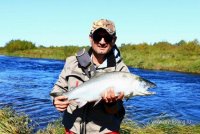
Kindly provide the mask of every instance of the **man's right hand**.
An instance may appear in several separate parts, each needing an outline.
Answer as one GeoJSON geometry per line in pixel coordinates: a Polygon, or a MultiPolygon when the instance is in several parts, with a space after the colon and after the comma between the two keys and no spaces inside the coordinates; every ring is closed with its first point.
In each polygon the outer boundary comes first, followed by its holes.
{"type": "Polygon", "coordinates": [[[55,96],[53,103],[57,110],[61,112],[65,111],[70,103],[66,97],[64,96],[57,96],[56,98],[55,96]]]}

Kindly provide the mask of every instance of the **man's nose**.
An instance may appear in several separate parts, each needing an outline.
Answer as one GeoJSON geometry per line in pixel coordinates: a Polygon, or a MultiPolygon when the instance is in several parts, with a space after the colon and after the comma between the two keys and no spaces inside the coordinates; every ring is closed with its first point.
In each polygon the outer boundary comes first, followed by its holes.
{"type": "Polygon", "coordinates": [[[99,42],[101,44],[106,44],[106,42],[103,36],[99,42]]]}

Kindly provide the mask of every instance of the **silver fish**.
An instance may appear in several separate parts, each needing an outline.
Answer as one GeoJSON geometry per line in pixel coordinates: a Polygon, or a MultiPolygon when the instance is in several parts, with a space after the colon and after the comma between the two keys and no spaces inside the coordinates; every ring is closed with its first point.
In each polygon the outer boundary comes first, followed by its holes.
{"type": "Polygon", "coordinates": [[[68,100],[75,100],[77,103],[79,108],[83,106],[88,102],[92,102],[96,101],[95,106],[102,98],[103,93],[108,89],[113,89],[117,96],[120,92],[124,92],[124,98],[128,99],[129,98],[133,96],[142,96],[156,94],[153,92],[148,91],[149,88],[152,88],[157,86],[153,83],[137,75],[127,72],[107,72],[105,73],[97,73],[94,77],[68,92],[60,93],[62,92],[53,92],[49,94],[54,97],[62,95],[68,98],[68,100]]]}

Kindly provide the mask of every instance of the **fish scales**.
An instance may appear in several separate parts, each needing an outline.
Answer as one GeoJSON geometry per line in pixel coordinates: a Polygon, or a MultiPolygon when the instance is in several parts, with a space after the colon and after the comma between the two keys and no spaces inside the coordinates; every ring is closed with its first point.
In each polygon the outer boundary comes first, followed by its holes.
{"type": "Polygon", "coordinates": [[[125,98],[131,97],[134,96],[141,96],[154,94],[154,92],[147,91],[149,90],[147,89],[152,88],[156,86],[155,84],[137,75],[127,72],[108,72],[106,73],[97,73],[94,77],[68,92],[64,93],[51,93],[51,95],[55,97],[55,96],[62,95],[68,98],[68,100],[74,100],[79,103],[81,107],[87,103],[87,102],[91,102],[100,100],[101,99],[104,92],[109,89],[113,89],[117,96],[120,92],[124,92],[125,98]]]}

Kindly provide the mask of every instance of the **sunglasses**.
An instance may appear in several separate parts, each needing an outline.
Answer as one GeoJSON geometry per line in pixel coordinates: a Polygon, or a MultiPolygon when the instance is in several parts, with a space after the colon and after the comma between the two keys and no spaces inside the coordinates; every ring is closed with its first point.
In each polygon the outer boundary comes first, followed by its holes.
{"type": "Polygon", "coordinates": [[[105,33],[94,33],[92,36],[92,37],[95,43],[96,42],[102,41],[101,40],[103,37],[106,43],[111,43],[113,39],[113,36],[110,35],[105,33]]]}

